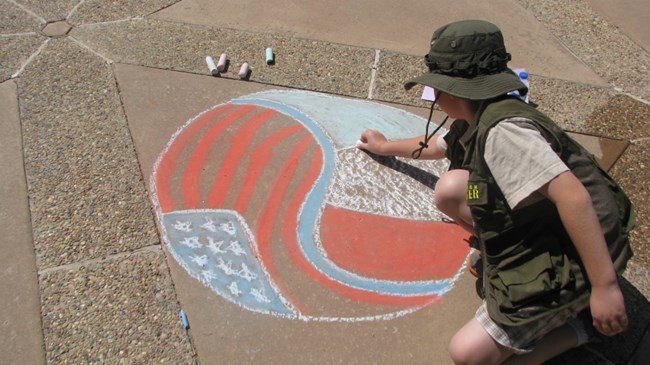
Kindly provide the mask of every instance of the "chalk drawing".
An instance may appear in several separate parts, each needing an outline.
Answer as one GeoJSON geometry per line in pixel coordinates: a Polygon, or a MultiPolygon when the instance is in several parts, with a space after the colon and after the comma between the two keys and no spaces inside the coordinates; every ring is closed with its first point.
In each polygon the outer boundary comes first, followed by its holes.
{"type": "Polygon", "coordinates": [[[443,222],[443,215],[434,208],[432,187],[437,177],[447,169],[444,162],[377,161],[353,147],[364,128],[378,129],[395,139],[421,135],[425,120],[406,111],[372,102],[348,99],[310,92],[272,90],[244,96],[214,107],[187,121],[172,137],[155,164],[150,184],[163,239],[169,251],[188,273],[225,299],[251,311],[300,320],[343,321],[385,320],[404,315],[437,302],[450,290],[463,270],[468,248],[462,241],[467,236],[458,226],[443,222]],[[417,180],[404,174],[425,176],[417,180]]]}

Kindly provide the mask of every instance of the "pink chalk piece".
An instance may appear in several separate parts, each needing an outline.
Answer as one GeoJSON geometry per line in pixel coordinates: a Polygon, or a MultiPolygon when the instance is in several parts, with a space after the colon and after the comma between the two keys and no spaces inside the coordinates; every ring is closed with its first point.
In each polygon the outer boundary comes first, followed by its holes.
{"type": "Polygon", "coordinates": [[[240,78],[245,79],[248,75],[250,70],[249,68],[249,64],[247,63],[243,63],[239,70],[238,74],[240,78]]]}
{"type": "Polygon", "coordinates": [[[220,57],[217,64],[217,68],[220,72],[224,72],[225,68],[226,70],[227,61],[227,57],[226,53],[222,53],[220,56],[220,57]]]}

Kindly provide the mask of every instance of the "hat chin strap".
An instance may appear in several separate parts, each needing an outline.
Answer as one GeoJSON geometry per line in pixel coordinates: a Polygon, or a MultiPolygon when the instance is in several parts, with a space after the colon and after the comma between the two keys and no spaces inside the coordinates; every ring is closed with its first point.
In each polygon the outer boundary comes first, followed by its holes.
{"type": "Polygon", "coordinates": [[[420,147],[414,150],[410,156],[414,159],[419,159],[424,149],[428,147],[428,143],[430,140],[446,122],[450,116],[447,115],[441,124],[430,134],[428,132],[434,108],[436,101],[434,100],[431,105],[429,116],[427,122],[425,129],[425,136],[424,140],[419,142],[420,147]]]}

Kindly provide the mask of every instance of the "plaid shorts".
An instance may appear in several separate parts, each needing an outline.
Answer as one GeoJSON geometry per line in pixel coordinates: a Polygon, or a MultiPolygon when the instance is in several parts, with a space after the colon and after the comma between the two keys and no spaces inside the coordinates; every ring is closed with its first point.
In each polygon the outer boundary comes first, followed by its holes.
{"type": "Polygon", "coordinates": [[[565,324],[569,324],[576,333],[578,340],[578,346],[588,342],[590,336],[582,320],[576,318],[577,314],[582,308],[568,309],[560,312],[555,315],[540,321],[535,321],[521,326],[513,327],[498,324],[491,319],[488,313],[486,302],[484,301],[477,311],[475,317],[481,325],[496,342],[507,348],[516,354],[524,354],[530,352],[534,349],[536,343],[539,339],[552,330],[565,324]]]}

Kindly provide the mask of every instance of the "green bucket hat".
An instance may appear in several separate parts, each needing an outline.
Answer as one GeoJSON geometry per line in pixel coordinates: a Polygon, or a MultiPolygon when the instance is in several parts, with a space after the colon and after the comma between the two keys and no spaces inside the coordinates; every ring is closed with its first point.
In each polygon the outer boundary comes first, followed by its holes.
{"type": "Polygon", "coordinates": [[[502,33],[496,25],[482,20],[464,20],[448,24],[436,30],[433,35],[429,54],[424,57],[430,71],[404,83],[407,90],[418,84],[426,85],[455,96],[471,100],[484,100],[503,95],[517,89],[521,95],[525,95],[528,89],[514,72],[507,67],[507,62],[511,60],[511,55],[506,51],[502,33]]]}

